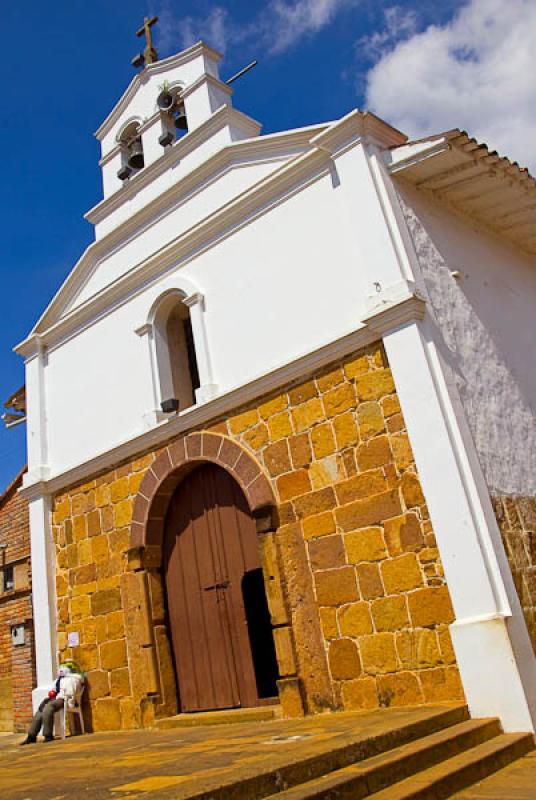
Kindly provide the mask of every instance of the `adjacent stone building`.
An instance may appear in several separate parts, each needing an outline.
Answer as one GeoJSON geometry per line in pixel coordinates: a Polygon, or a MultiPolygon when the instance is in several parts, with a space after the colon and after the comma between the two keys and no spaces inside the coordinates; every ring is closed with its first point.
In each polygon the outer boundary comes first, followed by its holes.
{"type": "Polygon", "coordinates": [[[33,616],[31,598],[30,538],[27,500],[19,494],[25,468],[15,479],[0,497],[0,731],[22,731],[26,729],[32,714],[32,691],[35,686],[35,670],[33,616]]]}
{"type": "Polygon", "coordinates": [[[286,716],[466,699],[473,715],[499,716],[506,730],[533,730],[536,716],[536,661],[528,632],[533,630],[532,523],[525,512],[533,498],[534,421],[533,310],[536,297],[533,178],[457,130],[414,142],[372,114],[354,111],[333,122],[260,136],[260,123],[232,107],[230,87],[218,78],[219,54],[202,42],[174,56],[145,65],[100,127],[104,197],[87,215],[96,237],[18,352],[26,359],[29,470],[22,490],[29,503],[36,603],[37,685],[34,703],[42,697],[61,657],[74,657],[88,674],[87,721],[95,730],[141,727],[171,714],[279,702],[286,716]],[[524,515],[522,524],[512,514],[513,498],[524,515]]]}

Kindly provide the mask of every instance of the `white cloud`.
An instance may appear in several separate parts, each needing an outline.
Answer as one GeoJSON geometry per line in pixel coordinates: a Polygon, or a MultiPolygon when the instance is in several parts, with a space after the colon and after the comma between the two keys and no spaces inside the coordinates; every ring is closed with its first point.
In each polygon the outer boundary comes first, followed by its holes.
{"type": "Polygon", "coordinates": [[[421,136],[460,126],[499,152],[535,170],[536,166],[536,47],[533,40],[536,27],[536,2],[529,0],[470,0],[449,23],[442,26],[432,25],[422,32],[413,34],[406,40],[387,47],[367,76],[367,107],[388,120],[411,136],[421,136]]]}
{"type": "Polygon", "coordinates": [[[159,47],[163,55],[188,46],[202,39],[223,52],[231,46],[246,45],[263,49],[273,55],[281,53],[299,43],[303,39],[314,35],[331,23],[339,12],[358,4],[362,0],[269,0],[261,11],[248,22],[239,25],[230,16],[226,8],[215,4],[205,16],[194,16],[180,17],[172,6],[170,0],[154,1],[150,9],[160,17],[156,34],[159,47]]]}

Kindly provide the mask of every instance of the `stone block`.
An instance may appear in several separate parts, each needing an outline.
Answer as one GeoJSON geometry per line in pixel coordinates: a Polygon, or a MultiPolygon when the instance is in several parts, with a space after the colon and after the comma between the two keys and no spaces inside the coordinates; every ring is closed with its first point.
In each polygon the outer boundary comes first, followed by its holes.
{"type": "Polygon", "coordinates": [[[113,531],[109,534],[109,546],[112,553],[124,553],[130,548],[130,532],[127,526],[126,528],[113,531]]]}
{"type": "Polygon", "coordinates": [[[424,697],[419,682],[414,674],[410,672],[400,672],[395,674],[383,675],[378,676],[377,681],[378,694],[380,705],[384,707],[399,706],[410,706],[424,703],[424,697]]]}
{"type": "Polygon", "coordinates": [[[356,564],[362,562],[369,562],[382,560],[387,555],[381,528],[376,527],[362,529],[353,533],[349,533],[344,536],[344,545],[349,562],[356,564]]]}
{"type": "Polygon", "coordinates": [[[119,639],[125,636],[124,614],[122,610],[116,611],[106,615],[106,621],[108,637],[111,640],[119,639]]]}
{"type": "Polygon", "coordinates": [[[139,702],[134,701],[131,697],[119,698],[121,721],[121,730],[130,730],[139,729],[141,726],[141,711],[139,702]]]}
{"type": "Polygon", "coordinates": [[[133,500],[131,499],[126,499],[119,502],[113,506],[114,516],[114,526],[117,528],[121,528],[129,525],[132,520],[133,500]]]}
{"type": "Polygon", "coordinates": [[[335,441],[332,429],[330,423],[325,423],[315,427],[311,432],[311,440],[314,454],[316,459],[321,459],[334,453],[335,449],[335,441]]]}
{"type": "Polygon", "coordinates": [[[417,667],[421,669],[428,667],[436,667],[441,664],[442,658],[437,638],[436,630],[424,629],[415,632],[417,641],[417,667]]]}
{"type": "Polygon", "coordinates": [[[332,535],[310,541],[308,546],[309,558],[311,567],[314,571],[334,568],[344,566],[346,562],[342,537],[338,535],[332,535]]]}
{"type": "Polygon", "coordinates": [[[280,476],[277,480],[277,488],[281,501],[289,500],[307,493],[311,491],[311,483],[307,470],[299,470],[280,476]]]}
{"type": "Polygon", "coordinates": [[[294,646],[291,628],[287,626],[273,629],[273,635],[280,677],[292,676],[296,674],[297,668],[294,650],[294,646]]]}
{"type": "Polygon", "coordinates": [[[91,611],[92,615],[97,616],[107,614],[121,609],[121,593],[119,588],[115,588],[96,592],[91,598],[91,611]]]}
{"type": "Polygon", "coordinates": [[[92,555],[94,562],[107,561],[110,555],[108,537],[105,533],[94,537],[91,541],[92,555]]]}
{"type": "Polygon", "coordinates": [[[401,513],[400,497],[397,490],[392,490],[359,500],[336,509],[335,515],[338,523],[344,531],[350,531],[384,522],[385,520],[401,513]]]}
{"type": "Polygon", "coordinates": [[[353,476],[347,480],[340,483],[336,486],[336,492],[339,503],[342,505],[361,499],[379,494],[388,489],[387,483],[382,469],[373,469],[353,476]]]}
{"type": "Polygon", "coordinates": [[[81,566],[90,564],[93,560],[92,550],[91,545],[91,540],[85,539],[78,543],[78,561],[81,566]]]}
{"type": "Polygon", "coordinates": [[[289,438],[288,443],[290,449],[290,453],[292,461],[292,466],[296,469],[307,466],[311,463],[312,457],[312,451],[308,432],[296,435],[289,438]]]}
{"type": "Polygon", "coordinates": [[[337,610],[333,607],[323,607],[319,609],[320,621],[323,635],[326,640],[337,638],[339,634],[337,623],[337,610]]]}
{"type": "Polygon", "coordinates": [[[399,470],[404,470],[414,462],[414,459],[408,435],[407,433],[398,433],[390,436],[390,443],[395,463],[399,470]]]}
{"type": "Polygon", "coordinates": [[[425,702],[464,702],[465,698],[458,670],[456,667],[447,667],[420,671],[419,676],[422,686],[425,702]]]}
{"type": "Polygon", "coordinates": [[[414,553],[409,553],[398,557],[384,561],[381,566],[381,571],[384,585],[387,593],[392,594],[409,591],[417,588],[423,585],[423,579],[418,560],[414,553]]]}
{"type": "Polygon", "coordinates": [[[378,402],[365,402],[360,404],[357,410],[357,416],[359,427],[359,431],[362,439],[368,439],[377,435],[385,431],[385,423],[381,408],[378,402]]]}
{"type": "Polygon", "coordinates": [[[402,475],[401,482],[401,487],[404,500],[407,507],[412,508],[424,505],[425,499],[421,489],[420,482],[417,475],[411,472],[406,472],[402,475]]]}
{"type": "Polygon", "coordinates": [[[113,530],[115,524],[114,519],[113,506],[108,506],[100,509],[100,523],[102,531],[109,531],[113,530]]]}
{"type": "Polygon", "coordinates": [[[258,450],[263,448],[269,441],[269,434],[267,426],[263,423],[261,423],[243,433],[243,442],[253,450],[258,450]]]}
{"type": "Polygon", "coordinates": [[[344,374],[342,368],[335,368],[317,377],[316,381],[319,391],[323,393],[338,385],[344,381],[344,374]]]}
{"type": "Polygon", "coordinates": [[[247,429],[254,426],[258,422],[259,418],[258,411],[254,409],[242,413],[229,420],[229,425],[230,431],[234,434],[239,434],[243,432],[247,429]]]}
{"type": "Polygon", "coordinates": [[[309,540],[332,534],[336,530],[334,517],[332,511],[328,511],[305,518],[302,523],[304,539],[309,540]]]}
{"type": "Polygon", "coordinates": [[[266,420],[278,413],[285,410],[288,406],[288,396],[285,394],[281,394],[263,403],[259,407],[259,413],[262,419],[266,420]]]}
{"type": "Polygon", "coordinates": [[[142,482],[145,476],[145,472],[139,472],[129,476],[129,494],[132,496],[136,496],[138,493],[142,482]]]}
{"type": "Polygon", "coordinates": [[[340,458],[334,454],[323,458],[322,460],[313,462],[309,467],[309,473],[313,488],[316,490],[332,485],[345,476],[343,472],[343,465],[340,458]]]}
{"type": "Polygon", "coordinates": [[[373,633],[373,629],[369,604],[365,602],[357,602],[339,609],[338,614],[338,619],[341,635],[355,638],[373,633]]]}
{"type": "Polygon", "coordinates": [[[110,494],[112,503],[116,503],[127,498],[130,493],[129,482],[129,478],[125,476],[113,482],[110,487],[110,494]]]}
{"type": "Polygon", "coordinates": [[[363,354],[348,362],[344,366],[344,371],[347,378],[351,380],[358,376],[366,374],[370,368],[369,360],[367,355],[363,354]]]}
{"type": "Polygon", "coordinates": [[[456,658],[449,630],[446,626],[437,630],[439,644],[442,657],[445,663],[451,665],[456,663],[456,658]]]}
{"type": "Polygon", "coordinates": [[[359,677],[362,673],[361,662],[358,649],[355,643],[349,639],[336,639],[330,642],[328,654],[328,659],[332,677],[335,680],[351,680],[359,677]]]}
{"type": "Polygon", "coordinates": [[[80,515],[84,515],[88,511],[87,498],[85,493],[79,493],[72,496],[71,505],[71,512],[74,517],[80,515]]]}
{"type": "Polygon", "coordinates": [[[273,625],[282,625],[289,622],[288,612],[283,591],[281,576],[277,554],[277,547],[275,539],[275,534],[269,533],[259,537],[261,559],[268,606],[270,613],[271,620],[273,625]]]}
{"type": "Polygon", "coordinates": [[[454,621],[454,613],[452,607],[448,590],[446,586],[430,587],[417,590],[408,595],[408,603],[411,621],[414,627],[428,627],[436,625],[440,623],[449,624],[454,621]]]}
{"type": "Polygon", "coordinates": [[[381,402],[381,406],[383,413],[384,417],[388,418],[401,412],[400,403],[397,395],[391,395],[384,398],[381,402]]]}
{"type": "Polygon", "coordinates": [[[110,675],[110,689],[112,697],[126,697],[130,695],[131,691],[129,673],[128,668],[122,668],[118,669],[114,669],[110,675]]]}
{"type": "Polygon", "coordinates": [[[74,542],[79,542],[86,538],[87,534],[87,519],[85,515],[81,516],[73,517],[72,522],[72,534],[74,542]]]}
{"type": "Polygon", "coordinates": [[[337,606],[357,600],[358,596],[357,586],[354,569],[353,567],[342,567],[342,568],[316,572],[315,575],[315,581],[318,604],[326,606],[337,606]]]}
{"type": "Polygon", "coordinates": [[[357,576],[362,597],[365,599],[373,599],[384,595],[384,590],[380,575],[379,566],[375,563],[362,563],[356,567],[357,576]]]}
{"type": "Polygon", "coordinates": [[[395,390],[393,378],[390,369],[379,369],[356,377],[356,388],[358,397],[360,401],[372,401],[381,399],[386,395],[392,394],[395,390]]]}
{"type": "Polygon", "coordinates": [[[300,519],[321,513],[321,512],[330,510],[334,508],[336,504],[335,494],[332,487],[326,487],[321,489],[299,497],[294,500],[294,507],[296,515],[300,519]]]}
{"type": "Polygon", "coordinates": [[[370,675],[375,675],[397,671],[397,657],[395,645],[395,639],[393,633],[377,633],[361,638],[359,643],[363,666],[363,670],[370,675]]]}
{"type": "Polygon", "coordinates": [[[310,380],[289,390],[289,398],[291,405],[295,406],[303,403],[317,396],[319,394],[314,380],[310,380]]]}
{"type": "Polygon", "coordinates": [[[268,421],[268,428],[270,437],[274,442],[292,435],[293,431],[291,419],[288,412],[284,411],[272,417],[268,421]]]}
{"type": "Polygon", "coordinates": [[[380,632],[389,631],[394,631],[408,626],[409,622],[405,596],[393,596],[391,597],[379,598],[372,603],[371,610],[376,630],[380,632]]]}
{"type": "Polygon", "coordinates": [[[74,586],[91,582],[96,580],[96,568],[95,564],[91,563],[83,566],[77,567],[69,571],[69,582],[71,586],[74,586]]]}
{"type": "Polygon", "coordinates": [[[385,539],[390,556],[396,556],[409,551],[417,551],[424,546],[424,540],[419,521],[416,515],[412,513],[407,513],[386,521],[384,527],[385,539]]]}
{"type": "Polygon", "coordinates": [[[344,710],[356,710],[378,708],[379,702],[375,679],[372,677],[366,677],[355,680],[347,681],[342,685],[342,694],[344,710]]]}
{"type": "Polygon", "coordinates": [[[101,512],[97,509],[90,512],[87,516],[87,532],[89,537],[93,537],[98,536],[101,532],[101,512]]]}
{"type": "Polygon", "coordinates": [[[357,400],[353,384],[349,383],[345,383],[327,392],[323,395],[323,399],[326,416],[330,418],[349,410],[355,408],[357,404],[357,400]]]}
{"type": "Polygon", "coordinates": [[[277,681],[277,685],[283,718],[295,718],[305,716],[305,709],[300,686],[300,682],[298,678],[284,678],[277,681]]]}
{"type": "Polygon", "coordinates": [[[325,419],[324,412],[321,401],[317,396],[292,409],[292,417],[293,423],[296,433],[308,430],[318,423],[325,419]]]}
{"type": "Polygon", "coordinates": [[[98,669],[98,653],[96,645],[84,645],[73,649],[72,648],[73,657],[83,671],[87,672],[98,669]]]}
{"type": "Polygon", "coordinates": [[[96,701],[93,708],[93,727],[95,732],[104,731],[113,731],[121,729],[121,716],[119,699],[115,698],[103,698],[96,701]]]}
{"type": "Polygon", "coordinates": [[[115,640],[117,641],[106,642],[99,646],[100,665],[102,669],[109,670],[113,670],[127,666],[127,652],[125,639],[115,640]]]}
{"type": "Polygon", "coordinates": [[[80,595],[82,596],[72,598],[70,602],[70,617],[73,622],[83,619],[89,615],[90,611],[90,598],[86,595],[80,595]]]}
{"type": "Polygon", "coordinates": [[[292,468],[290,461],[290,456],[288,446],[286,441],[280,441],[266,447],[263,453],[264,462],[269,474],[273,477],[290,472],[292,468]]]}
{"type": "Polygon", "coordinates": [[[91,701],[94,701],[102,697],[108,696],[110,692],[109,672],[101,670],[93,670],[86,673],[86,681],[88,696],[91,701]]]}
{"type": "Polygon", "coordinates": [[[341,450],[347,447],[355,445],[359,439],[358,429],[353,412],[349,411],[334,418],[332,422],[338,449],[341,450]]]}
{"type": "Polygon", "coordinates": [[[365,442],[357,448],[357,461],[359,468],[363,471],[370,470],[387,465],[393,461],[393,457],[390,446],[389,439],[387,436],[379,436],[365,442]]]}

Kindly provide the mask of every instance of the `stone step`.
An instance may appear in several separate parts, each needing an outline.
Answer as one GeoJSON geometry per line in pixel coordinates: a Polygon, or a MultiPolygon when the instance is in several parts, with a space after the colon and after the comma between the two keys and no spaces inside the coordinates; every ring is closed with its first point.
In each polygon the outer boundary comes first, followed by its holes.
{"type": "Polygon", "coordinates": [[[498,720],[494,719],[468,720],[352,764],[343,768],[324,775],[315,780],[297,785],[273,796],[281,800],[324,800],[335,797],[339,800],[350,800],[367,797],[381,790],[462,752],[500,735],[501,729],[498,720]]]}
{"type": "Polygon", "coordinates": [[[277,718],[281,715],[281,709],[278,704],[269,705],[250,708],[241,708],[202,712],[182,713],[169,718],[164,718],[156,721],[154,727],[159,730],[196,727],[211,725],[268,721],[277,718]]]}
{"type": "Polygon", "coordinates": [[[419,739],[459,724],[468,719],[468,711],[466,706],[444,706],[446,707],[419,720],[405,723],[386,732],[364,737],[364,731],[356,728],[356,740],[272,770],[260,772],[253,776],[238,781],[226,783],[217,788],[199,792],[188,796],[190,800],[256,800],[273,796],[280,800],[286,787],[293,787],[321,779],[327,774],[402,746],[419,739]]]}
{"type": "Polygon", "coordinates": [[[442,800],[496,772],[534,749],[534,738],[530,733],[502,734],[469,750],[376,793],[369,795],[368,800],[442,800]]]}

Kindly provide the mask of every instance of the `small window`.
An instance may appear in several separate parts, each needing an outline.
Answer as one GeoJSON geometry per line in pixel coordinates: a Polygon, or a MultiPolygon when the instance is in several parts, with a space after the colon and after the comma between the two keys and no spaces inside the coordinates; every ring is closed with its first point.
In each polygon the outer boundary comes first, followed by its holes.
{"type": "Polygon", "coordinates": [[[2,575],[3,579],[2,581],[3,587],[3,591],[6,592],[13,591],[15,587],[14,574],[14,566],[4,566],[2,570],[2,575]]]}
{"type": "Polygon", "coordinates": [[[196,391],[200,386],[199,373],[193,333],[189,309],[176,294],[163,299],[157,311],[154,322],[155,343],[159,375],[161,408],[166,412],[187,409],[196,403],[196,391]]]}

